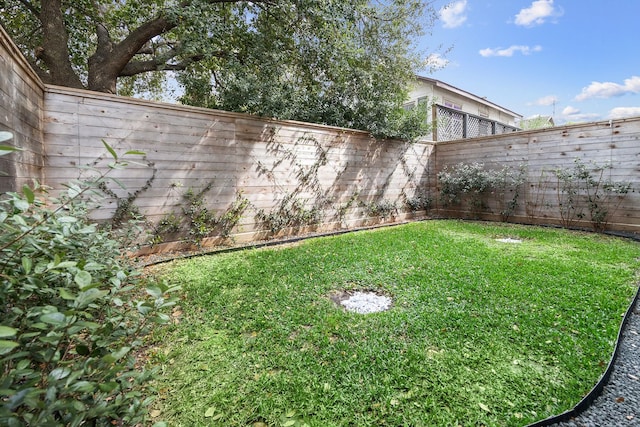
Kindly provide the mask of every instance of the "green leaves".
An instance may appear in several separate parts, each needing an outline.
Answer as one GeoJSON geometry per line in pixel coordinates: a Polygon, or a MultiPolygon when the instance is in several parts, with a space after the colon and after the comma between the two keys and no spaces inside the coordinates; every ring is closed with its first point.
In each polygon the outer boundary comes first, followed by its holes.
{"type": "Polygon", "coordinates": [[[5,340],[0,340],[0,355],[3,355],[8,353],[20,345],[17,342],[5,340]]]}
{"type": "Polygon", "coordinates": [[[86,288],[91,285],[92,277],[90,273],[86,271],[82,270],[80,270],[75,274],[74,278],[74,282],[82,289],[86,288]]]}
{"type": "Polygon", "coordinates": [[[56,312],[52,312],[54,313],[48,313],[41,316],[40,317],[40,321],[54,326],[64,326],[65,324],[66,316],[62,313],[56,312]]]}
{"type": "Polygon", "coordinates": [[[14,153],[17,151],[21,151],[20,149],[15,147],[11,147],[10,145],[0,145],[0,156],[4,156],[6,154],[14,153]]]}
{"type": "MultiPolygon", "coordinates": [[[[4,131],[0,131],[0,142],[4,142],[9,140],[13,138],[13,133],[11,132],[4,131]]],[[[18,150],[14,147],[10,147],[2,145],[0,145],[0,156],[3,150],[4,151],[13,151],[18,150]]]]}
{"type": "MultiPolygon", "coordinates": [[[[0,339],[0,355],[8,353],[13,349],[19,346],[18,342],[0,339]]],[[[17,329],[6,326],[0,325],[0,338],[8,338],[12,337],[16,335],[18,331],[17,329]]]]}
{"type": "MultiPolygon", "coordinates": [[[[21,193],[7,193],[0,201],[0,302],[3,309],[0,319],[0,371],[3,375],[0,393],[5,404],[0,407],[0,424],[15,425],[110,425],[112,420],[123,420],[132,425],[141,424],[148,404],[141,390],[154,373],[136,366],[133,349],[142,344],[141,336],[149,331],[148,326],[168,319],[167,314],[162,312],[175,303],[169,294],[177,289],[164,284],[147,284],[152,289],[149,295],[134,293],[137,286],[147,286],[121,256],[120,244],[108,233],[90,222],[86,216],[86,206],[81,197],[98,184],[71,183],[60,200],[37,200],[37,188],[24,187],[21,193]],[[49,209],[54,205],[64,205],[64,211],[49,209]]],[[[116,154],[114,161],[122,161],[116,154]]]]}
{"type": "Polygon", "coordinates": [[[107,143],[105,142],[107,141],[102,140],[102,142],[105,147],[109,153],[113,158],[116,161],[118,161],[118,156],[114,149],[107,143]]]}
{"type": "MultiPolygon", "coordinates": [[[[6,155],[12,153],[20,151],[22,151],[21,149],[16,147],[5,145],[0,144],[0,156],[6,155]]],[[[8,141],[9,140],[13,138],[13,134],[11,132],[1,131],[0,132],[0,142],[8,141]]],[[[4,172],[0,171],[0,175],[5,174],[4,172]]]]}
{"type": "Polygon", "coordinates": [[[82,308],[86,307],[93,302],[106,296],[109,294],[109,290],[101,290],[94,288],[79,293],[75,299],[75,306],[78,308],[82,308]]]}
{"type": "Polygon", "coordinates": [[[431,6],[421,1],[376,2],[362,1],[347,2],[306,0],[295,2],[279,2],[267,8],[256,6],[234,6],[229,10],[239,24],[223,34],[221,40],[233,39],[234,43],[225,46],[236,50],[237,54],[221,58],[217,55],[184,72],[178,77],[185,87],[185,94],[181,99],[182,103],[286,119],[292,119],[365,130],[382,137],[414,138],[426,133],[426,110],[407,111],[402,108],[409,86],[420,64],[411,39],[433,25],[431,6]],[[212,73],[217,86],[211,87],[212,73]]]}
{"type": "Polygon", "coordinates": [[[15,336],[17,333],[17,329],[6,326],[4,326],[0,325],[0,338],[3,338],[15,336]]]}
{"type": "Polygon", "coordinates": [[[35,200],[35,196],[31,188],[26,185],[24,186],[23,187],[23,194],[25,195],[26,199],[29,204],[33,204],[35,200]]]}

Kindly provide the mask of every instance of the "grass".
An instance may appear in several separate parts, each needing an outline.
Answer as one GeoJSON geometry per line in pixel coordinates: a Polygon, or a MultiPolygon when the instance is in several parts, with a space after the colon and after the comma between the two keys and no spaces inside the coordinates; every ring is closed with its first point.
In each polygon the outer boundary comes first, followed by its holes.
{"type": "Polygon", "coordinates": [[[305,241],[298,246],[245,251],[173,262],[162,267],[158,273],[184,288],[180,322],[156,337],[160,343],[152,352],[152,360],[162,367],[160,391],[153,413],[174,426],[481,426],[521,426],[563,411],[575,405],[601,376],[611,355],[621,319],[636,290],[639,249],[636,243],[605,236],[554,229],[453,221],[433,221],[305,241]],[[366,315],[344,312],[328,297],[336,290],[366,290],[382,291],[395,301],[390,311],[366,315]],[[502,236],[523,240],[520,244],[497,242],[502,236]]]}

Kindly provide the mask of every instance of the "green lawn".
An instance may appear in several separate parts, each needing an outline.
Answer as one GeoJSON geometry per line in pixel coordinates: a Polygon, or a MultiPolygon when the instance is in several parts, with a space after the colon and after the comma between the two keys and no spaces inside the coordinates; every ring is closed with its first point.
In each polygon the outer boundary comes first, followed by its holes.
{"type": "Polygon", "coordinates": [[[640,251],[636,243],[612,237],[556,229],[454,221],[432,221],[305,241],[295,246],[236,252],[173,262],[162,266],[157,273],[184,287],[181,323],[156,333],[158,343],[151,353],[151,361],[160,365],[163,373],[152,414],[174,426],[481,426],[521,426],[568,409],[593,387],[608,363],[622,317],[636,290],[640,251]],[[391,310],[364,315],[344,311],[329,298],[337,290],[376,290],[394,298],[391,310]],[[496,238],[522,239],[522,243],[501,243],[496,238]]]}

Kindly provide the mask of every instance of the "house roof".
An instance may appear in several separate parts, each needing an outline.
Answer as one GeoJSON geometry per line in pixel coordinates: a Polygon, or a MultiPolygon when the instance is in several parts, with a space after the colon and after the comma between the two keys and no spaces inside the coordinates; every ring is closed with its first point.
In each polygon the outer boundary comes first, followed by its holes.
{"type": "Polygon", "coordinates": [[[501,106],[489,101],[485,97],[480,97],[467,91],[458,88],[441,81],[421,76],[416,76],[418,81],[424,82],[460,95],[496,109],[514,117],[522,119],[522,115],[514,112],[501,106]]]}
{"type": "Polygon", "coordinates": [[[547,126],[556,126],[552,116],[547,116],[537,115],[529,118],[520,120],[519,126],[523,129],[530,129],[547,126]]]}

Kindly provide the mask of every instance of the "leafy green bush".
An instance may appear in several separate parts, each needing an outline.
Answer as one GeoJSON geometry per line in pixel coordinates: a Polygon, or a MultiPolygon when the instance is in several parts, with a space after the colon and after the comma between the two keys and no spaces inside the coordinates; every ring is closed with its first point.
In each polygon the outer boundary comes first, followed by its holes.
{"type": "Polygon", "coordinates": [[[431,208],[432,204],[432,200],[428,193],[424,192],[422,193],[416,193],[414,196],[405,198],[405,203],[408,209],[413,212],[422,211],[427,211],[431,208]]]}
{"type": "Polygon", "coordinates": [[[502,220],[507,221],[517,208],[520,188],[525,181],[525,169],[522,165],[516,170],[509,166],[505,166],[500,169],[485,169],[484,163],[467,163],[461,162],[450,168],[446,166],[438,175],[440,186],[440,195],[442,203],[446,206],[451,205],[458,205],[466,202],[474,215],[478,215],[483,210],[487,208],[487,199],[492,196],[499,211],[502,220]]]}
{"type": "Polygon", "coordinates": [[[368,215],[372,217],[380,217],[386,219],[392,216],[397,212],[397,208],[394,202],[387,199],[383,199],[378,201],[370,203],[367,207],[368,215]]]}
{"type": "Polygon", "coordinates": [[[267,213],[263,210],[259,210],[256,215],[256,219],[264,224],[264,227],[268,229],[271,233],[276,234],[286,228],[291,227],[300,227],[318,224],[322,221],[323,213],[319,207],[315,206],[309,209],[305,205],[305,201],[301,199],[294,199],[292,195],[287,195],[282,201],[278,207],[272,211],[267,213]]]}
{"type": "Polygon", "coordinates": [[[466,199],[475,215],[484,207],[484,195],[491,189],[492,183],[491,174],[484,169],[484,164],[475,162],[473,163],[459,163],[450,168],[446,166],[438,175],[440,186],[441,201],[446,206],[454,204],[460,204],[466,199]]]}
{"type": "Polygon", "coordinates": [[[72,184],[59,200],[44,196],[36,197],[37,192],[25,186],[23,194],[8,193],[0,201],[0,373],[0,425],[13,426],[29,425],[66,426],[92,425],[96,426],[134,425],[143,421],[149,401],[148,382],[156,372],[136,365],[136,352],[143,344],[142,337],[151,324],[168,322],[169,316],[162,311],[176,302],[167,294],[174,290],[163,283],[148,283],[124,260],[119,244],[105,231],[88,221],[85,198],[96,186],[72,184]]]}

